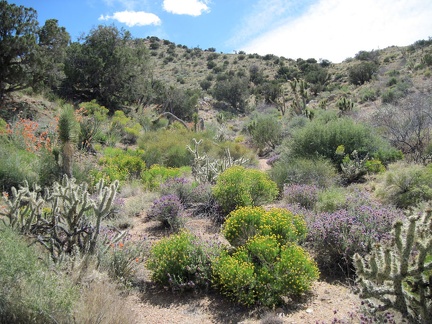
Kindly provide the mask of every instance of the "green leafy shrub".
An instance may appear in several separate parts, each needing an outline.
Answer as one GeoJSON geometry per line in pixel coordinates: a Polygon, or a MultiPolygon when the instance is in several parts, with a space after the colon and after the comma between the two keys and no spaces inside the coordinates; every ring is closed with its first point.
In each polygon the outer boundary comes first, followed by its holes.
{"type": "Polygon", "coordinates": [[[220,174],[213,189],[213,193],[223,212],[227,214],[239,207],[246,206],[258,206],[264,203],[270,202],[274,200],[278,194],[278,189],[276,183],[271,180],[267,174],[258,170],[250,169],[240,166],[233,166],[220,174]]]}
{"type": "Polygon", "coordinates": [[[93,100],[89,102],[84,102],[80,104],[80,108],[84,109],[84,114],[88,116],[93,116],[99,121],[103,121],[107,120],[109,111],[107,108],[97,103],[96,100],[93,100]]]}
{"type": "Polygon", "coordinates": [[[280,120],[276,117],[271,115],[259,115],[254,118],[248,126],[247,129],[252,138],[254,143],[258,149],[262,150],[266,148],[275,149],[276,146],[279,145],[282,139],[282,124],[280,120]]]}
{"type": "Polygon", "coordinates": [[[271,307],[280,304],[283,296],[298,295],[310,289],[311,283],[319,277],[319,271],[311,257],[298,245],[291,243],[282,246],[275,236],[257,235],[248,241],[245,245],[240,247],[231,255],[227,252],[223,252],[213,263],[214,282],[218,286],[222,293],[239,303],[249,306],[259,304],[271,307]]]}
{"type": "Polygon", "coordinates": [[[8,143],[0,143],[0,158],[2,162],[0,164],[0,189],[4,191],[10,191],[10,187],[17,187],[23,184],[26,179],[31,184],[40,182],[37,170],[38,168],[38,157],[36,153],[30,152],[24,149],[20,149],[8,143]]]}
{"type": "Polygon", "coordinates": [[[231,212],[224,223],[222,232],[224,236],[230,244],[236,247],[243,245],[250,239],[256,235],[274,235],[280,244],[284,244],[288,242],[296,242],[305,238],[306,234],[306,224],[303,218],[299,215],[295,215],[286,209],[280,208],[273,208],[267,211],[260,207],[242,207],[231,212]]]}
{"type": "Polygon", "coordinates": [[[39,260],[39,256],[34,248],[28,246],[27,242],[10,228],[0,225],[0,323],[66,323],[72,320],[72,314],[74,303],[77,299],[79,293],[70,280],[59,272],[46,268],[39,260]]]}
{"type": "Polygon", "coordinates": [[[349,79],[352,84],[357,85],[361,85],[371,80],[373,75],[377,72],[378,68],[377,64],[373,62],[361,62],[356,64],[348,69],[349,79]]]}
{"type": "MultiPolygon", "coordinates": [[[[312,158],[321,157],[328,158],[334,163],[335,167],[340,168],[344,155],[336,153],[338,147],[342,145],[347,153],[358,152],[360,158],[365,157],[367,153],[370,157],[374,157],[379,152],[396,152],[397,150],[393,148],[382,138],[376,134],[371,127],[348,118],[331,118],[330,120],[320,119],[316,119],[294,133],[292,141],[288,144],[291,154],[298,157],[312,158]]],[[[388,162],[380,158],[383,163],[388,162]]]]}
{"type": "Polygon", "coordinates": [[[139,178],[141,174],[145,169],[145,163],[143,159],[144,151],[140,150],[135,150],[129,149],[125,150],[118,148],[106,148],[103,153],[105,154],[100,158],[98,163],[102,166],[101,170],[92,170],[92,174],[94,177],[96,182],[103,178],[108,184],[115,180],[126,181],[139,178]]]}
{"type": "Polygon", "coordinates": [[[432,164],[425,166],[416,164],[397,163],[389,165],[389,166],[387,171],[378,179],[379,183],[378,184],[377,195],[382,198],[387,202],[395,205],[400,208],[406,208],[413,207],[422,202],[432,199],[432,164]]]}
{"type": "Polygon", "coordinates": [[[346,206],[346,189],[344,188],[333,186],[320,191],[318,194],[318,200],[315,206],[318,212],[333,212],[346,206]]]}
{"type": "Polygon", "coordinates": [[[149,270],[153,271],[152,276],[152,280],[162,285],[170,287],[174,290],[207,289],[210,285],[211,281],[211,262],[218,253],[219,249],[216,245],[208,245],[192,234],[183,230],[182,232],[160,240],[152,246],[146,265],[149,270]]]}
{"type": "Polygon", "coordinates": [[[142,130],[142,126],[138,123],[125,115],[124,111],[116,110],[111,120],[112,121],[111,126],[111,132],[118,133],[121,137],[121,142],[128,144],[135,144],[142,130]]]}
{"type": "Polygon", "coordinates": [[[157,164],[167,167],[178,167],[187,166],[191,164],[193,157],[186,147],[192,140],[192,138],[196,137],[196,133],[191,132],[184,128],[172,128],[170,129],[160,129],[162,130],[148,132],[139,138],[138,143],[139,147],[144,150],[144,159],[148,167],[157,164]]]}
{"type": "Polygon", "coordinates": [[[185,167],[177,168],[167,167],[155,164],[148,169],[144,170],[141,174],[141,179],[143,183],[145,188],[151,190],[156,190],[160,188],[161,184],[167,181],[168,179],[180,177],[190,172],[190,167],[185,167]]]}
{"type": "Polygon", "coordinates": [[[277,184],[281,191],[286,183],[287,185],[296,184],[315,185],[321,188],[329,187],[338,182],[338,176],[335,168],[329,160],[323,159],[294,158],[288,155],[283,154],[278,161],[275,162],[270,172],[271,179],[277,183],[277,184]]]}

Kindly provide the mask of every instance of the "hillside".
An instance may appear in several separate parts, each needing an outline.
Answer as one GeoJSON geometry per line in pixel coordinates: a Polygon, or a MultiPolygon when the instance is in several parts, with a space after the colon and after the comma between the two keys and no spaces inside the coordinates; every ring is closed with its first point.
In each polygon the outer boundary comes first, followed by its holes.
{"type": "MultiPolygon", "coordinates": [[[[369,107],[377,107],[384,103],[394,102],[410,93],[416,92],[431,93],[430,54],[432,50],[432,45],[430,41],[419,41],[410,46],[404,47],[391,47],[370,52],[361,51],[353,58],[347,58],[344,62],[335,64],[325,60],[318,62],[312,59],[311,62],[325,67],[325,71],[328,75],[323,82],[317,81],[318,85],[322,85],[323,90],[314,95],[310,96],[310,108],[316,108],[321,100],[327,100],[327,108],[336,108],[337,101],[342,97],[352,100],[358,108],[358,112],[364,112],[369,107]],[[378,65],[378,69],[369,82],[359,85],[355,85],[349,82],[349,70],[359,62],[372,61],[378,65]]],[[[210,80],[209,90],[206,95],[211,96],[211,88],[218,79],[223,79],[225,75],[232,76],[242,74],[248,75],[252,71],[256,71],[264,76],[262,82],[271,82],[276,79],[281,83],[285,92],[289,91],[288,81],[294,78],[304,79],[308,72],[300,69],[301,64],[308,62],[307,58],[295,59],[275,56],[270,54],[263,56],[248,53],[226,54],[196,48],[192,49],[163,40],[150,37],[145,41],[151,53],[154,78],[175,87],[191,89],[201,88],[199,83],[205,80],[210,80]]],[[[251,86],[256,87],[256,83],[251,86]]]]}
{"type": "Polygon", "coordinates": [[[432,245],[430,231],[430,210],[423,207],[432,200],[432,40],[421,40],[407,47],[391,47],[369,52],[363,51],[337,65],[327,60],[299,59],[247,53],[224,54],[212,49],[190,48],[154,37],[136,40],[115,36],[115,51],[101,51],[108,42],[100,36],[114,28],[101,26],[81,44],[71,44],[55,67],[64,67],[64,74],[47,70],[49,77],[31,87],[5,94],[1,101],[0,118],[0,230],[14,229],[0,240],[12,252],[0,253],[0,296],[7,296],[0,308],[0,321],[35,322],[91,323],[97,317],[101,323],[294,323],[325,323],[402,322],[402,317],[427,324],[432,305],[426,297],[431,294],[432,245]],[[424,208],[423,222],[405,217],[414,208],[424,208]],[[376,281],[367,277],[376,265],[380,272],[376,281]],[[368,268],[372,252],[381,261],[368,268]],[[381,298],[375,293],[385,286],[387,294],[381,298]],[[403,270],[402,264],[411,270],[396,278],[403,270]],[[395,249],[406,245],[403,255],[395,249]],[[392,224],[404,224],[398,232],[392,224]],[[61,311],[56,309],[54,301],[62,304],[61,311]],[[388,262],[391,249],[392,268],[388,262]]]}

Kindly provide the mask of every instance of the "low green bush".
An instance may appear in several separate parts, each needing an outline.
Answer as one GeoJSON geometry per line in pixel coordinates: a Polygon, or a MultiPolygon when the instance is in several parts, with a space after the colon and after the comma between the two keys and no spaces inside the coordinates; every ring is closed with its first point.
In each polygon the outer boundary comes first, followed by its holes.
{"type": "Polygon", "coordinates": [[[205,243],[197,237],[187,231],[183,231],[179,233],[162,239],[152,246],[146,265],[148,269],[152,271],[152,280],[162,285],[170,287],[174,290],[178,290],[205,289],[209,288],[211,281],[211,262],[218,254],[219,248],[215,245],[209,245],[205,243]]]}
{"type": "Polygon", "coordinates": [[[141,179],[143,183],[145,188],[151,190],[158,190],[163,183],[172,178],[177,178],[183,176],[188,173],[190,173],[190,167],[183,167],[177,168],[167,167],[155,164],[148,169],[144,170],[141,174],[141,179]]]}
{"type": "Polygon", "coordinates": [[[271,179],[276,182],[281,191],[285,185],[295,184],[314,185],[321,188],[329,187],[337,183],[339,180],[336,169],[329,160],[323,159],[292,158],[291,156],[283,154],[279,160],[275,162],[270,172],[271,179]]]}
{"type": "Polygon", "coordinates": [[[239,207],[246,206],[256,206],[273,201],[278,196],[278,189],[276,183],[272,181],[266,173],[255,169],[250,169],[240,166],[234,166],[227,169],[222,173],[219,176],[213,189],[213,193],[223,212],[227,214],[239,207]]]}
{"type": "Polygon", "coordinates": [[[291,296],[298,295],[310,289],[312,282],[318,278],[319,271],[314,261],[301,247],[291,242],[282,246],[275,235],[256,235],[243,246],[239,247],[234,253],[223,252],[213,263],[213,280],[222,293],[237,302],[249,306],[259,304],[270,307],[280,304],[283,296],[291,296]]]}
{"type": "Polygon", "coordinates": [[[191,142],[193,137],[196,137],[196,133],[190,131],[183,127],[181,128],[173,128],[169,129],[163,129],[156,131],[149,131],[139,138],[138,143],[139,147],[144,150],[144,159],[148,167],[157,164],[167,167],[176,167],[189,166],[193,159],[192,154],[187,150],[186,146],[191,142]]]}
{"type": "Polygon", "coordinates": [[[223,226],[222,232],[224,236],[230,244],[236,247],[243,245],[250,239],[256,235],[274,235],[280,244],[284,244],[288,242],[297,242],[305,238],[306,234],[306,223],[300,215],[295,215],[286,209],[280,208],[273,208],[267,211],[260,207],[241,207],[229,214],[223,226]]]}
{"type": "Polygon", "coordinates": [[[355,151],[358,153],[359,158],[363,158],[367,155],[371,158],[377,158],[385,164],[389,161],[383,160],[387,156],[391,156],[398,151],[390,146],[390,144],[374,132],[371,126],[357,122],[350,118],[335,118],[331,117],[328,121],[323,118],[314,120],[294,133],[292,141],[288,143],[288,149],[292,156],[313,159],[320,157],[330,159],[333,163],[335,167],[339,169],[345,155],[337,154],[338,147],[343,146],[345,154],[350,154],[355,151]],[[375,156],[380,153],[379,157],[375,156]]]}
{"type": "Polygon", "coordinates": [[[101,179],[104,179],[106,183],[110,183],[115,180],[124,181],[135,179],[140,177],[142,171],[145,170],[145,163],[143,159],[144,151],[140,150],[135,150],[129,149],[125,150],[118,148],[106,148],[104,151],[104,155],[100,158],[98,163],[101,165],[101,170],[94,170],[91,172],[94,177],[95,183],[101,179]]]}
{"type": "Polygon", "coordinates": [[[432,164],[426,166],[415,164],[399,163],[396,163],[389,165],[388,170],[377,179],[378,183],[377,195],[387,202],[403,209],[413,207],[424,201],[432,200],[432,164]]]}
{"type": "Polygon", "coordinates": [[[78,298],[78,292],[71,281],[61,273],[45,267],[39,260],[40,256],[34,248],[28,246],[27,242],[10,228],[0,225],[0,323],[66,323],[72,320],[73,305],[78,298]]]}

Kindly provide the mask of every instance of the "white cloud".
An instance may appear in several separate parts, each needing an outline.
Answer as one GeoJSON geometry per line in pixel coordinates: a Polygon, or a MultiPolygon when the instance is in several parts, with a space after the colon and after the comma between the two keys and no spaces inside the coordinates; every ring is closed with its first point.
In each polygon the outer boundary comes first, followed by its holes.
{"type": "Polygon", "coordinates": [[[163,9],[168,12],[174,14],[185,15],[198,16],[205,12],[210,12],[210,8],[206,5],[207,1],[189,0],[163,0],[163,9]]]}
{"type": "Polygon", "coordinates": [[[115,12],[112,16],[108,15],[101,15],[98,20],[109,20],[113,19],[125,24],[130,27],[136,26],[155,25],[160,25],[161,21],[159,17],[155,14],[149,13],[142,11],[123,11],[119,12],[115,12]]]}
{"type": "Polygon", "coordinates": [[[417,40],[432,36],[432,1],[427,0],[319,0],[302,15],[272,30],[261,35],[239,48],[249,53],[266,54],[270,53],[291,58],[322,58],[329,59],[334,62],[339,62],[348,57],[353,57],[359,50],[369,50],[383,48],[393,45],[401,46],[410,44],[417,40]]]}
{"type": "Polygon", "coordinates": [[[236,32],[234,36],[225,43],[229,46],[235,46],[239,43],[268,30],[276,27],[280,25],[282,21],[287,20],[298,11],[302,7],[307,6],[312,0],[304,0],[300,2],[293,0],[257,0],[248,9],[248,14],[244,17],[241,20],[235,27],[236,32]]]}

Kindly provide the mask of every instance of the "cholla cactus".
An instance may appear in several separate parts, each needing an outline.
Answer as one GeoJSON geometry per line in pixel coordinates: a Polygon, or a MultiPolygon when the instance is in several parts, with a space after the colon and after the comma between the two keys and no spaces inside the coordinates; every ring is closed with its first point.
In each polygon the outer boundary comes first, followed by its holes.
{"type": "MultiPolygon", "coordinates": [[[[87,184],[77,184],[75,179],[70,179],[65,175],[60,183],[55,183],[51,189],[45,188],[44,197],[39,193],[39,189],[31,191],[27,183],[18,190],[12,187],[12,199],[6,199],[7,211],[3,213],[9,221],[9,225],[18,229],[23,233],[32,235],[35,239],[50,251],[52,259],[57,262],[61,261],[65,254],[71,254],[77,249],[82,253],[94,254],[101,226],[101,222],[109,213],[119,185],[118,180],[108,187],[104,186],[103,179],[96,185],[96,198],[92,199],[89,194],[87,184]]],[[[119,231],[119,238],[125,234],[119,231]]],[[[114,240],[118,240],[117,236],[114,240]]]]}
{"type": "Polygon", "coordinates": [[[219,175],[228,168],[235,165],[245,165],[248,161],[248,159],[242,158],[235,160],[231,157],[229,149],[226,149],[224,157],[221,159],[214,159],[212,162],[206,154],[200,155],[198,150],[199,146],[202,142],[202,140],[198,141],[194,137],[194,150],[188,144],[187,149],[194,155],[194,159],[192,167],[192,173],[194,177],[197,182],[202,183],[207,182],[214,183],[219,175]]]}
{"type": "Polygon", "coordinates": [[[27,181],[24,181],[24,185],[17,190],[15,187],[12,187],[11,192],[12,193],[11,197],[3,197],[6,205],[5,213],[0,209],[0,215],[6,216],[6,219],[2,219],[4,223],[21,232],[26,233],[30,231],[31,225],[41,217],[43,207],[45,202],[40,193],[40,187],[36,186],[31,191],[27,181]],[[5,222],[7,218],[8,222],[5,222]]]}
{"type": "Polygon", "coordinates": [[[376,246],[366,261],[359,254],[354,255],[354,260],[361,292],[361,297],[369,299],[374,305],[377,300],[376,310],[382,311],[392,308],[397,310],[414,322],[425,323],[432,323],[432,209],[429,207],[423,211],[411,216],[404,222],[399,221],[394,226],[394,243],[390,246],[376,246]]]}

